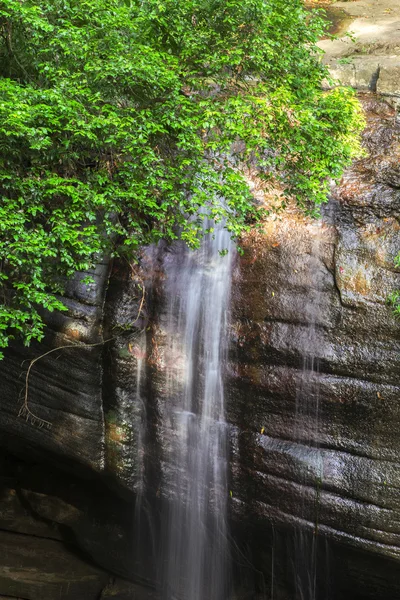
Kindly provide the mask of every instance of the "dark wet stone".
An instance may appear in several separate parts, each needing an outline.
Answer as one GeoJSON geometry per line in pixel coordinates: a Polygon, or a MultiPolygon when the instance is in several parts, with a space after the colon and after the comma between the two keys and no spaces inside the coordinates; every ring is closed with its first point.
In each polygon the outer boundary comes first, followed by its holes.
{"type": "Polygon", "coordinates": [[[97,600],[109,577],[107,573],[79,558],[61,542],[53,540],[0,531],[0,552],[1,556],[0,573],[0,592],[12,597],[21,598],[28,600],[97,600]]]}
{"type": "Polygon", "coordinates": [[[99,600],[158,600],[159,596],[152,590],[143,586],[120,580],[115,580],[104,589],[99,600]]]}
{"type": "MultiPolygon", "coordinates": [[[[233,298],[232,349],[227,387],[228,417],[231,424],[232,462],[232,515],[243,536],[246,548],[253,547],[254,566],[267,578],[271,576],[271,555],[263,562],[255,557],[269,552],[273,541],[271,528],[284,539],[281,560],[288,565],[297,560],[299,549],[287,550],[287,541],[297,529],[320,535],[331,545],[330,564],[337,584],[331,598],[400,598],[400,583],[393,575],[400,562],[400,448],[397,424],[399,420],[400,326],[386,302],[388,294],[400,287],[400,275],[393,264],[400,247],[399,209],[400,198],[397,186],[399,137],[392,111],[368,100],[367,145],[374,154],[353,165],[336,191],[326,231],[294,214],[268,223],[263,233],[253,234],[243,241],[244,253],[238,264],[233,298]],[[304,382],[303,366],[305,350],[312,354],[318,372],[304,382]],[[305,384],[309,395],[299,406],[299,389],[305,384]],[[340,574],[339,557],[343,556],[345,577],[340,574]],[[308,323],[314,323],[315,330],[311,338],[308,323]],[[317,259],[313,261],[312,248],[317,248],[317,259]],[[318,414],[311,407],[318,402],[318,414]],[[376,570],[372,566],[373,558],[377,560],[376,570]]],[[[287,572],[280,575],[288,587],[295,576],[287,572]]]]}

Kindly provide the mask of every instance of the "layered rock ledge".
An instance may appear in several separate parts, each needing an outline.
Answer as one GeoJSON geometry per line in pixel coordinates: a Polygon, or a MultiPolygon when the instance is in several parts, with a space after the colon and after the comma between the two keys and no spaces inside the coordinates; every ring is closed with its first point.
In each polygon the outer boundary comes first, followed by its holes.
{"type": "Polygon", "coordinates": [[[374,91],[382,95],[394,106],[400,105],[400,6],[397,0],[381,0],[377,1],[359,0],[361,1],[337,2],[333,3],[333,9],[339,11],[345,11],[349,18],[346,22],[346,26],[337,39],[320,41],[319,45],[325,53],[323,61],[328,65],[333,80],[342,85],[352,87],[359,91],[374,91]]]}

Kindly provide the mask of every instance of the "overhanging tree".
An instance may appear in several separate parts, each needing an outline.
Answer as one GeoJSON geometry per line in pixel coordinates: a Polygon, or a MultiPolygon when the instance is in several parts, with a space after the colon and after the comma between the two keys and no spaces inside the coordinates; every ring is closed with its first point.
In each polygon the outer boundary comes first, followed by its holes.
{"type": "Polygon", "coordinates": [[[204,204],[217,220],[224,218],[232,235],[238,236],[257,213],[240,165],[256,165],[258,177],[280,183],[286,194],[308,209],[325,201],[330,179],[336,178],[359,151],[358,135],[363,122],[356,98],[345,88],[323,93],[320,83],[327,74],[315,44],[323,32],[323,21],[305,11],[301,0],[1,0],[0,5],[0,293],[0,347],[6,347],[13,336],[21,335],[25,342],[43,337],[42,309],[62,309],[62,281],[76,271],[88,269],[100,253],[124,254],[133,260],[141,245],[180,236],[194,247],[202,231],[196,216],[204,204]]]}

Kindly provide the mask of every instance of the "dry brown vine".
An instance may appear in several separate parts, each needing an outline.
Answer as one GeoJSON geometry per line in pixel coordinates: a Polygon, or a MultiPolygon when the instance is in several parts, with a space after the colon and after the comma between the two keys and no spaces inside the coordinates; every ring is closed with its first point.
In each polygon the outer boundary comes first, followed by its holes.
{"type": "MultiPolygon", "coordinates": [[[[52,349],[30,361],[25,378],[25,391],[23,403],[18,413],[18,417],[24,418],[33,425],[36,425],[40,428],[46,427],[47,429],[51,429],[52,423],[40,417],[31,411],[29,407],[29,379],[32,368],[36,362],[54,352],[69,348],[83,348],[85,349],[94,347],[105,344],[115,339],[117,337],[115,336],[106,340],[92,344],[71,344],[57,347],[52,349]]],[[[132,323],[132,325],[138,321],[142,310],[145,298],[145,287],[141,281],[142,296],[138,312],[136,319],[132,323]]]]}

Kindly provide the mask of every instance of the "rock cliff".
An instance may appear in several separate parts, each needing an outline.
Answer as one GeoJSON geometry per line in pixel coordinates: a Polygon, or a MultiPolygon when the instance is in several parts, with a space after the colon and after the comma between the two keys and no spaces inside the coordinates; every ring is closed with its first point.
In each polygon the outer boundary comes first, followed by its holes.
{"type": "MultiPolygon", "coordinates": [[[[292,211],[269,218],[262,230],[254,231],[243,240],[244,255],[236,259],[232,297],[229,358],[226,368],[227,415],[231,447],[230,507],[238,598],[258,593],[277,598],[289,598],[295,586],[292,572],[300,553],[318,545],[320,591],[328,580],[332,598],[400,599],[400,462],[399,421],[400,327],[385,299],[400,283],[393,261],[400,245],[400,204],[399,127],[394,110],[373,95],[363,97],[368,119],[364,145],[371,154],[354,164],[334,191],[321,224],[292,211]]],[[[179,246],[144,252],[140,269],[133,271],[122,264],[100,265],[89,290],[76,279],[67,290],[68,315],[49,316],[46,341],[28,349],[15,345],[0,366],[0,444],[3,449],[0,507],[0,553],[9,558],[0,565],[0,594],[16,598],[76,598],[150,598],[153,589],[109,580],[116,576],[155,584],[158,572],[154,569],[164,500],[163,479],[171,466],[165,462],[171,429],[166,418],[165,375],[165,334],[163,300],[163,265],[179,253],[179,246]],[[24,403],[24,381],[31,360],[53,349],[73,344],[78,346],[53,351],[33,364],[28,381],[28,409],[17,415],[24,403]]]]}

